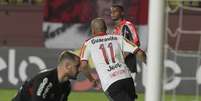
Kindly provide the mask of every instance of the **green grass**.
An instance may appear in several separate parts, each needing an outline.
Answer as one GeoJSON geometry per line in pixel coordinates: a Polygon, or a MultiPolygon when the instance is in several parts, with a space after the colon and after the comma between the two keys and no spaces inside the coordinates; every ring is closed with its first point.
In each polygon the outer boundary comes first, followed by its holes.
{"type": "MultiPolygon", "coordinates": [[[[69,101],[108,101],[106,96],[103,93],[99,92],[72,92],[69,97],[69,101]]],[[[201,96],[199,96],[199,99],[195,100],[196,99],[195,96],[187,95],[177,95],[175,99],[177,100],[172,100],[173,98],[174,97],[169,95],[165,97],[165,101],[201,101],[201,96]]],[[[10,101],[13,96],[15,95],[16,91],[17,90],[11,89],[0,89],[0,101],[10,101]]],[[[139,94],[139,97],[137,101],[144,101],[144,96],[143,94],[139,94]]]]}

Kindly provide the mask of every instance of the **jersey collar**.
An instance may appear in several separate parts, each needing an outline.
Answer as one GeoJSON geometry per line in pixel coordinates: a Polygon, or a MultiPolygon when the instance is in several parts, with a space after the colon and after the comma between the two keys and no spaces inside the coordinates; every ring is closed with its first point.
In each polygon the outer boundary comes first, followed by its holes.
{"type": "Polygon", "coordinates": [[[119,25],[124,25],[126,22],[125,18],[124,20],[123,18],[121,21],[120,19],[119,25]]]}
{"type": "Polygon", "coordinates": [[[126,23],[126,20],[125,19],[121,19],[117,25],[116,24],[115,28],[119,28],[126,23]]]}
{"type": "Polygon", "coordinates": [[[96,33],[96,36],[102,36],[106,35],[106,32],[100,32],[96,33]]]}

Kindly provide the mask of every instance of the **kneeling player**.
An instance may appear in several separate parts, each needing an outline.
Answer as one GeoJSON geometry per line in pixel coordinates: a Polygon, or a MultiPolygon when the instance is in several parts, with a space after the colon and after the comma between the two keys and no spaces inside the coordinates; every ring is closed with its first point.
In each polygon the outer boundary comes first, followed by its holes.
{"type": "Polygon", "coordinates": [[[71,89],[71,84],[69,80],[70,79],[76,79],[76,77],[78,73],[79,61],[79,57],[69,52],[65,51],[63,52],[62,52],[59,58],[59,63],[57,67],[58,68],[56,68],[42,72],[37,75],[29,81],[26,81],[18,92],[16,96],[11,100],[13,101],[67,101],[69,93],[70,93],[71,89]]]}

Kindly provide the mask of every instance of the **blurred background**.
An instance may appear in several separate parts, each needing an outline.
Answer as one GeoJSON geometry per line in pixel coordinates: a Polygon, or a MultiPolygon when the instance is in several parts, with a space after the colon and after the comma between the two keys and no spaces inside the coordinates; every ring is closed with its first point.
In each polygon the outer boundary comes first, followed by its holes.
{"type": "MultiPolygon", "coordinates": [[[[148,6],[149,0],[0,0],[0,78],[0,101],[9,101],[15,95],[16,91],[25,80],[34,76],[38,72],[43,69],[56,67],[57,61],[57,57],[60,52],[65,49],[75,51],[77,54],[83,42],[91,36],[89,25],[91,20],[96,17],[103,17],[106,21],[109,28],[108,30],[109,34],[112,31],[113,25],[110,15],[110,6],[113,4],[120,4],[124,6],[126,14],[126,18],[132,21],[137,26],[137,30],[139,34],[142,49],[146,51],[149,33],[148,35],[148,6]]],[[[166,0],[163,2],[167,2],[166,11],[166,33],[160,33],[165,35],[164,53],[165,57],[164,62],[165,68],[164,77],[165,75],[163,92],[165,92],[164,101],[201,101],[201,23],[201,0],[166,0]]],[[[69,101],[89,101],[94,98],[101,101],[107,101],[106,96],[102,93],[100,88],[93,88],[83,75],[79,74],[79,80],[73,82],[73,92],[70,97],[69,101]]],[[[138,101],[143,101],[146,82],[146,73],[147,67],[139,63],[138,68],[137,83],[136,87],[137,91],[140,95],[138,101]]],[[[93,75],[96,75],[95,70],[93,75]]]]}

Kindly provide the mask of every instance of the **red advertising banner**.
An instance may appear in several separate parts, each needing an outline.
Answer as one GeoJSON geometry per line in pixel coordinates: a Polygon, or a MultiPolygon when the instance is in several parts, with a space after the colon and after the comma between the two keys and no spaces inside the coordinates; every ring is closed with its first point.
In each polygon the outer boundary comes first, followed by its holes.
{"type": "Polygon", "coordinates": [[[45,38],[45,47],[50,48],[67,48],[74,49],[79,48],[84,41],[90,37],[90,30],[89,25],[91,20],[96,17],[100,17],[104,18],[109,28],[108,27],[108,32],[110,33],[112,29],[113,21],[111,20],[110,13],[110,7],[114,4],[119,4],[124,6],[126,18],[132,21],[137,25],[143,26],[147,26],[148,8],[148,0],[46,0],[45,4],[44,13],[44,19],[43,30],[45,38]]]}

